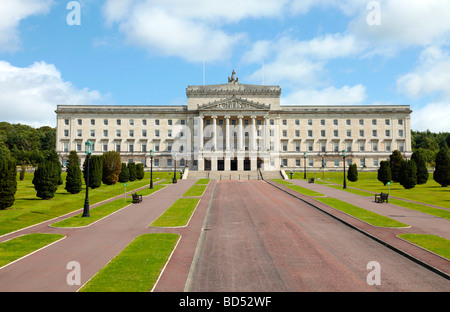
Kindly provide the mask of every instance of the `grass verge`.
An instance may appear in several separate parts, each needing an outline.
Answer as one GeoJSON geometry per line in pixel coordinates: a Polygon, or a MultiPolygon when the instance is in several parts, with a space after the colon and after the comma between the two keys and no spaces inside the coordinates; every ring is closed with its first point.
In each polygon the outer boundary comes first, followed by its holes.
{"type": "Polygon", "coordinates": [[[365,222],[371,225],[381,227],[392,227],[396,228],[401,227],[409,227],[405,224],[392,219],[372,212],[337,199],[333,198],[315,198],[319,201],[352,216],[365,222]]]}
{"type": "Polygon", "coordinates": [[[318,192],[293,184],[292,183],[282,179],[273,179],[274,182],[281,184],[289,188],[306,196],[324,196],[324,195],[318,192]]]}
{"type": "Polygon", "coordinates": [[[198,197],[202,196],[206,189],[208,185],[193,185],[185,192],[183,196],[188,197],[198,197]]]}
{"type": "Polygon", "coordinates": [[[208,184],[210,180],[210,179],[203,178],[205,179],[200,179],[194,184],[208,184]]]}
{"type": "Polygon", "coordinates": [[[60,234],[53,234],[38,233],[34,234],[29,234],[25,235],[0,243],[0,267],[4,266],[31,253],[52,243],[64,237],[64,235],[60,234]]]}
{"type": "Polygon", "coordinates": [[[193,212],[200,200],[200,198],[180,198],[173,204],[157,219],[149,226],[160,227],[179,227],[186,226],[193,212]]]}
{"type": "Polygon", "coordinates": [[[450,259],[450,240],[435,235],[421,234],[401,234],[397,236],[399,237],[421,247],[439,255],[447,259],[450,259]]]}
{"type": "Polygon", "coordinates": [[[156,233],[151,234],[145,234],[137,237],[120,253],[110,262],[104,267],[89,281],[79,290],[83,292],[148,292],[153,288],[178,241],[179,235],[174,234],[156,233]]]}

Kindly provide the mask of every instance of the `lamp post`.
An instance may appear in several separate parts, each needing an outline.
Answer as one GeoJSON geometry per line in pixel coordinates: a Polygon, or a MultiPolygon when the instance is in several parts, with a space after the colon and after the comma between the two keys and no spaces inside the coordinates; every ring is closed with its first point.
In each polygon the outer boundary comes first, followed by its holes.
{"type": "Polygon", "coordinates": [[[304,178],[306,181],[306,152],[304,152],[304,178]]]}
{"type": "Polygon", "coordinates": [[[150,184],[150,187],[148,188],[153,189],[153,183],[152,174],[153,164],[154,150],[152,150],[154,149],[150,150],[151,166],[150,184]]]}
{"type": "Polygon", "coordinates": [[[83,213],[82,217],[90,217],[89,210],[89,180],[90,162],[90,158],[93,151],[93,143],[90,141],[86,141],[85,146],[85,152],[87,156],[87,166],[86,185],[86,192],[83,213]]]}
{"type": "Polygon", "coordinates": [[[177,183],[176,172],[176,160],[177,154],[175,151],[174,156],[174,171],[173,182],[174,184],[177,183]]]}
{"type": "Polygon", "coordinates": [[[346,174],[345,166],[346,150],[344,150],[342,151],[343,155],[343,173],[344,177],[343,184],[343,188],[346,189],[347,187],[346,183],[346,179],[345,172],[346,174]]]}

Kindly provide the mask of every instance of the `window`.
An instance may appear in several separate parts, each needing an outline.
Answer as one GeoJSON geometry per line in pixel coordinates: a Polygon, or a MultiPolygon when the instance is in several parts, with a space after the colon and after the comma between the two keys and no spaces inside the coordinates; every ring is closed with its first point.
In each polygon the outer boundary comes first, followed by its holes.
{"type": "Polygon", "coordinates": [[[64,152],[68,152],[68,148],[69,150],[68,145],[68,144],[69,143],[65,142],[63,144],[63,150],[64,152]]]}
{"type": "Polygon", "coordinates": [[[295,135],[296,137],[300,137],[300,130],[295,130],[295,135]]]}
{"type": "Polygon", "coordinates": [[[399,145],[399,150],[400,152],[404,152],[405,148],[405,143],[403,142],[399,142],[398,147],[399,145]]]}
{"type": "Polygon", "coordinates": [[[129,135],[130,137],[134,137],[134,130],[129,130],[129,135]]]}
{"type": "Polygon", "coordinates": [[[287,121],[288,120],[284,119],[283,118],[282,123],[283,126],[287,126],[287,121]]]}
{"type": "Polygon", "coordinates": [[[403,131],[401,128],[398,133],[400,137],[403,137],[403,131]]]}
{"type": "Polygon", "coordinates": [[[108,144],[107,143],[103,143],[103,152],[107,152],[108,150],[108,144]]]}
{"type": "Polygon", "coordinates": [[[284,130],[282,131],[283,137],[287,137],[287,130],[284,130]]]}
{"type": "Polygon", "coordinates": [[[334,160],[334,165],[335,167],[339,167],[339,160],[337,159],[334,160]]]}
{"type": "Polygon", "coordinates": [[[77,148],[76,146],[77,152],[81,152],[81,148],[82,144],[81,143],[78,143],[76,144],[77,148]]]}
{"type": "Polygon", "coordinates": [[[323,119],[321,119],[320,123],[323,127],[325,124],[325,120],[323,119]]]}
{"type": "Polygon", "coordinates": [[[391,150],[391,143],[390,142],[386,142],[385,145],[386,152],[390,152],[391,150]]]}
{"type": "Polygon", "coordinates": [[[359,151],[363,152],[364,150],[365,152],[365,142],[360,142],[359,145],[359,151]]]}
{"type": "Polygon", "coordinates": [[[82,120],[80,119],[77,120],[78,124],[78,125],[82,125],[82,120]]]}
{"type": "Polygon", "coordinates": [[[142,137],[147,137],[147,130],[142,130],[142,137]]]}
{"type": "Polygon", "coordinates": [[[134,143],[129,143],[129,152],[134,152],[134,143]]]}
{"type": "Polygon", "coordinates": [[[360,137],[364,137],[364,130],[360,130],[359,133],[360,137]]]}
{"type": "Polygon", "coordinates": [[[295,120],[295,125],[299,126],[300,124],[300,120],[298,119],[295,120]]]}
{"type": "Polygon", "coordinates": [[[170,118],[168,121],[168,125],[171,126],[172,124],[172,120],[170,118]]]}
{"type": "Polygon", "coordinates": [[[82,137],[82,130],[78,129],[77,131],[77,135],[78,137],[82,137]]]}
{"type": "Polygon", "coordinates": [[[121,130],[116,130],[116,137],[121,137],[121,130]]]}
{"type": "Polygon", "coordinates": [[[312,125],[312,120],[310,118],[308,121],[308,125],[312,126],[310,125],[312,125]]]}
{"type": "Polygon", "coordinates": [[[359,120],[359,125],[364,125],[364,120],[362,119],[359,120]]]}
{"type": "Polygon", "coordinates": [[[347,137],[351,137],[351,130],[347,130],[346,133],[347,133],[347,137]]]}
{"type": "Polygon", "coordinates": [[[351,120],[349,119],[346,120],[346,125],[351,125],[351,120]]]}
{"type": "Polygon", "coordinates": [[[64,137],[68,137],[69,135],[69,130],[64,130],[64,137]]]}
{"type": "Polygon", "coordinates": [[[385,135],[386,137],[390,137],[391,135],[390,134],[390,130],[385,130],[385,135]]]}
{"type": "Polygon", "coordinates": [[[167,142],[167,151],[170,152],[172,151],[172,142],[167,142]]]}
{"type": "Polygon", "coordinates": [[[378,150],[378,142],[373,142],[372,147],[374,152],[377,152],[378,150]]]}
{"type": "Polygon", "coordinates": [[[326,137],[326,131],[325,130],[321,130],[321,137],[326,137]]]}
{"type": "MultiPolygon", "coordinates": [[[[181,121],[180,119],[180,124],[183,125],[185,125],[185,121],[183,118],[181,121]]],[[[223,124],[223,119],[222,122],[223,124]]],[[[183,160],[184,160],[184,159],[183,158],[183,160]]]]}
{"type": "Polygon", "coordinates": [[[361,158],[363,159],[360,159],[360,165],[361,167],[365,167],[365,158],[361,158]]]}
{"type": "Polygon", "coordinates": [[[121,144],[120,143],[116,143],[116,151],[119,152],[121,151],[121,144]]]}
{"type": "Polygon", "coordinates": [[[160,131],[159,130],[155,130],[155,137],[159,137],[160,135],[160,131]]]}
{"type": "Polygon", "coordinates": [[[377,159],[373,159],[373,165],[376,167],[380,166],[379,165],[379,160],[377,159]]]}
{"type": "Polygon", "coordinates": [[[385,119],[385,124],[386,126],[390,125],[390,119],[385,119]]]}
{"type": "Polygon", "coordinates": [[[282,159],[282,165],[285,167],[289,166],[288,165],[288,160],[286,159],[282,159]]]}
{"type": "Polygon", "coordinates": [[[121,119],[117,119],[116,121],[116,125],[120,126],[121,124],[121,119]]]}
{"type": "Polygon", "coordinates": [[[399,119],[398,121],[398,125],[403,125],[403,119],[399,119]]]}
{"type": "Polygon", "coordinates": [[[104,137],[108,137],[108,130],[103,130],[103,135],[104,137]]]}
{"type": "Polygon", "coordinates": [[[308,142],[308,151],[313,151],[313,143],[312,142],[308,142]]]}
{"type": "Polygon", "coordinates": [[[296,159],[296,167],[300,167],[301,163],[300,164],[300,159],[296,159]]]}
{"type": "Polygon", "coordinates": [[[168,130],[168,137],[171,138],[172,136],[172,130],[168,130]]]}
{"type": "Polygon", "coordinates": [[[338,119],[334,119],[333,121],[333,125],[337,126],[338,124],[338,119]]]}
{"type": "Polygon", "coordinates": [[[309,158],[308,161],[308,165],[309,167],[313,167],[314,163],[314,160],[311,158],[309,158]]]}
{"type": "Polygon", "coordinates": [[[287,142],[283,142],[282,145],[282,149],[285,153],[287,150],[287,142]]]}
{"type": "Polygon", "coordinates": [[[320,145],[321,152],[325,152],[326,150],[326,142],[321,142],[320,145]]]}
{"type": "Polygon", "coordinates": [[[296,152],[300,152],[300,142],[296,142],[296,152]]]}
{"type": "Polygon", "coordinates": [[[147,125],[147,121],[148,120],[144,119],[143,118],[142,123],[145,127],[147,125]]]}
{"type": "Polygon", "coordinates": [[[142,152],[147,152],[147,144],[145,143],[143,143],[141,147],[142,147],[142,152]]]}
{"type": "Polygon", "coordinates": [[[274,119],[270,119],[270,125],[274,125],[274,119]]]}
{"type": "Polygon", "coordinates": [[[376,126],[377,124],[377,120],[376,119],[372,119],[372,125],[376,126]]]}
{"type": "Polygon", "coordinates": [[[64,122],[65,125],[69,125],[69,119],[65,119],[64,122]]]}
{"type": "Polygon", "coordinates": [[[95,119],[91,119],[90,122],[91,125],[95,125],[95,119]]]}
{"type": "Polygon", "coordinates": [[[339,152],[339,143],[337,142],[333,142],[333,151],[335,152],[339,152]]]}
{"type": "Polygon", "coordinates": [[[373,137],[377,137],[377,130],[372,130],[372,135],[373,137]]]}
{"type": "Polygon", "coordinates": [[[167,160],[167,166],[170,167],[172,166],[172,159],[170,158],[168,159],[167,160]]]}
{"type": "Polygon", "coordinates": [[[346,151],[348,152],[352,152],[352,143],[351,142],[347,142],[346,147],[346,151]]]}
{"type": "Polygon", "coordinates": [[[108,125],[108,119],[104,119],[103,122],[104,125],[108,125]]]}
{"type": "Polygon", "coordinates": [[[338,137],[338,130],[334,130],[333,133],[334,137],[338,137]]]}
{"type": "Polygon", "coordinates": [[[156,152],[159,152],[160,150],[160,144],[161,143],[158,142],[154,143],[154,147],[156,152]]]}
{"type": "Polygon", "coordinates": [[[156,167],[159,167],[159,159],[157,158],[155,159],[154,160],[154,164],[152,164],[156,167]]]}
{"type": "Polygon", "coordinates": [[[155,125],[158,126],[160,125],[160,123],[159,119],[155,119],[155,125]]]}
{"type": "Polygon", "coordinates": [[[308,130],[308,137],[312,137],[313,135],[313,131],[312,130],[308,130]]]}

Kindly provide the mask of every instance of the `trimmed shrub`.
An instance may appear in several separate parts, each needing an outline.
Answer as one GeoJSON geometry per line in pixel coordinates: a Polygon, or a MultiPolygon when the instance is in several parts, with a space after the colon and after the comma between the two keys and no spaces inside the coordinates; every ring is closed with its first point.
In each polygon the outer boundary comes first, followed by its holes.
{"type": "Polygon", "coordinates": [[[53,198],[58,186],[59,181],[60,177],[59,172],[59,165],[52,161],[45,161],[40,163],[35,171],[34,175],[33,180],[34,187],[37,192],[37,197],[44,199],[49,199],[53,198]]]}
{"type": "Polygon", "coordinates": [[[137,178],[136,164],[132,162],[131,162],[127,165],[129,172],[129,181],[131,182],[136,180],[137,178]]]}
{"type": "Polygon", "coordinates": [[[0,159],[0,210],[6,209],[14,204],[15,198],[15,194],[17,190],[17,183],[16,164],[14,158],[5,157],[0,159]]]}
{"type": "Polygon", "coordinates": [[[356,182],[358,180],[358,176],[357,165],[355,164],[353,164],[349,166],[347,177],[349,181],[354,182],[356,182]]]}
{"type": "Polygon", "coordinates": [[[120,173],[122,169],[121,157],[119,152],[113,151],[103,153],[103,167],[102,180],[104,184],[108,185],[112,185],[118,182],[120,173]]]}
{"type": "Polygon", "coordinates": [[[411,158],[415,163],[417,167],[417,184],[423,184],[427,182],[429,175],[428,170],[426,164],[425,158],[422,152],[417,151],[412,154],[411,158]]]}
{"type": "Polygon", "coordinates": [[[401,151],[395,150],[390,156],[390,163],[392,180],[395,182],[399,182],[399,176],[400,168],[402,164],[403,158],[400,152],[401,151]]]}
{"type": "Polygon", "coordinates": [[[137,165],[136,163],[136,176],[137,180],[142,180],[144,177],[144,165],[142,163],[138,163],[137,165]]]}
{"type": "MultiPolygon", "coordinates": [[[[102,182],[103,163],[102,159],[103,160],[102,156],[90,156],[89,173],[89,187],[93,189],[100,187],[102,182]]],[[[83,164],[83,174],[85,182],[86,184],[87,172],[87,158],[86,158],[83,164]]]]}
{"type": "Polygon", "coordinates": [[[378,172],[377,179],[384,184],[385,187],[388,181],[389,182],[390,182],[392,178],[391,174],[391,170],[389,161],[381,161],[380,163],[380,167],[378,170],[378,172]]]}
{"type": "Polygon", "coordinates": [[[82,188],[82,183],[81,170],[78,165],[74,164],[71,164],[67,169],[66,184],[65,188],[69,193],[74,194],[81,192],[82,188]]]}

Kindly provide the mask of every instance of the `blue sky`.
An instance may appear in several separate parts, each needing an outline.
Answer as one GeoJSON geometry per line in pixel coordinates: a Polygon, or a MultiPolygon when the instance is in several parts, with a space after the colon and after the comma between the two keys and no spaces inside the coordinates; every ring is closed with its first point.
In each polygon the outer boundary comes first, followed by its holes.
{"type": "Polygon", "coordinates": [[[224,84],[234,68],[241,83],[263,84],[262,65],[264,61],[264,83],[282,87],[282,104],[322,105],[327,104],[411,104],[413,130],[450,131],[450,2],[443,0],[382,0],[378,1],[348,0],[79,0],[81,25],[68,25],[67,14],[76,13],[67,0],[1,0],[0,5],[0,121],[54,126],[56,104],[106,104],[121,105],[186,104],[185,90],[188,85],[203,84],[203,65],[205,61],[206,84],[224,84]]]}

